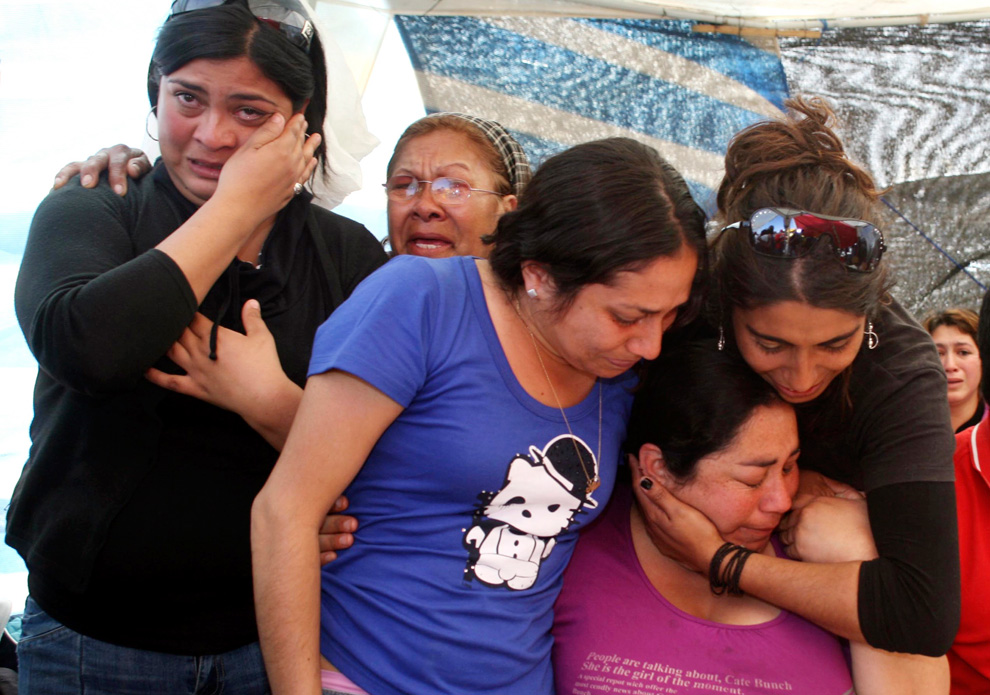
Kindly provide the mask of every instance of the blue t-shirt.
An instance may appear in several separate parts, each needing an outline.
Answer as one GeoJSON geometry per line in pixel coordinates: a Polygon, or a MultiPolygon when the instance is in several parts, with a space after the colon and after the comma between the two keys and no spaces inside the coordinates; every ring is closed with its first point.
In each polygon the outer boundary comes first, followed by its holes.
{"type": "Polygon", "coordinates": [[[543,405],[527,394],[512,373],[492,324],[474,258],[430,260],[408,256],[395,258],[368,278],[317,332],[309,374],[338,369],[366,380],[405,408],[381,437],[346,493],[361,524],[355,545],[322,571],[321,652],[358,686],[377,695],[409,693],[550,694],[554,688],[550,663],[552,607],[580,528],[597,516],[611,493],[632,396],[630,375],[602,381],[582,402],[565,410],[573,438],[558,408],[543,405]],[[586,469],[601,476],[601,487],[588,496],[586,469]],[[600,430],[602,461],[596,461],[600,430]]]}

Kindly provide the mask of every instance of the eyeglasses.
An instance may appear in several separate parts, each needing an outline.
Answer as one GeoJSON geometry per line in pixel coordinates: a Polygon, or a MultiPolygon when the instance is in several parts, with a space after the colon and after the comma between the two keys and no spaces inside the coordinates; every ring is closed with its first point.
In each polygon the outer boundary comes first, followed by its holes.
{"type": "MultiPolygon", "coordinates": [[[[272,0],[242,0],[242,4],[246,5],[253,15],[259,20],[277,29],[286,36],[291,43],[308,53],[315,30],[313,24],[300,12],[284,6],[272,0]]],[[[171,8],[170,17],[185,13],[224,5],[238,0],[175,0],[171,8]]]]}
{"type": "Polygon", "coordinates": [[[786,208],[763,208],[754,212],[750,219],[728,225],[723,229],[743,229],[749,231],[749,240],[754,251],[762,255],[779,258],[796,258],[807,254],[823,236],[831,239],[837,255],[847,268],[862,272],[871,272],[876,268],[885,250],[885,243],[881,230],[867,221],[835,217],[786,208]]]}
{"type": "Polygon", "coordinates": [[[388,198],[396,202],[406,202],[417,196],[428,184],[434,197],[438,202],[448,205],[460,205],[465,203],[474,191],[502,196],[503,194],[496,191],[471,187],[467,181],[461,179],[446,177],[440,177],[431,181],[418,179],[412,176],[401,175],[392,177],[382,185],[386,190],[388,198]]]}

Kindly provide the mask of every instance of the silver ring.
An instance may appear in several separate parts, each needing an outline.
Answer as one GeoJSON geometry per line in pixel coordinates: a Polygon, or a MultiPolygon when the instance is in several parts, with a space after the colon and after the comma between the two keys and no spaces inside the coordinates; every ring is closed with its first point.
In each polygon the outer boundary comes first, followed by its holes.
{"type": "Polygon", "coordinates": [[[303,190],[304,188],[302,183],[296,182],[293,187],[293,194],[295,195],[299,195],[303,190]]]}

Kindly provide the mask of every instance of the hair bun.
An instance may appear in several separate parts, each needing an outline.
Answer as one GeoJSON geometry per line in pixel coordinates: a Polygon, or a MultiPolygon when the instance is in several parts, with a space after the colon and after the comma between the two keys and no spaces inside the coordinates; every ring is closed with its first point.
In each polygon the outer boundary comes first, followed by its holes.
{"type": "Polygon", "coordinates": [[[759,122],[740,131],[730,140],[725,159],[725,173],[717,195],[720,216],[726,223],[745,219],[757,208],[778,206],[798,208],[820,213],[869,219],[879,195],[871,175],[847,158],[844,146],[835,131],[836,116],[826,101],[821,97],[797,98],[786,100],[787,114],[782,118],[759,122]]]}

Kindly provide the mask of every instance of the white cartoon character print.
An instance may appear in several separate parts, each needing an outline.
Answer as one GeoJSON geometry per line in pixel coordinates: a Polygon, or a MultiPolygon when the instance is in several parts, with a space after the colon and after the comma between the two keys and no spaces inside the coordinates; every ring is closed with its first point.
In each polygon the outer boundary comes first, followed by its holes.
{"type": "Polygon", "coordinates": [[[552,439],[542,451],[530,445],[529,455],[517,454],[509,464],[504,483],[496,493],[484,492],[479,495],[481,502],[463,542],[470,554],[464,577],[469,580],[475,578],[490,586],[503,586],[514,591],[530,588],[536,581],[542,560],[549,556],[555,544],[555,537],[570,525],[576,514],[586,506],[596,509],[597,503],[588,491],[589,480],[598,477],[599,463],[589,448],[580,438],[567,434],[552,439]]]}

